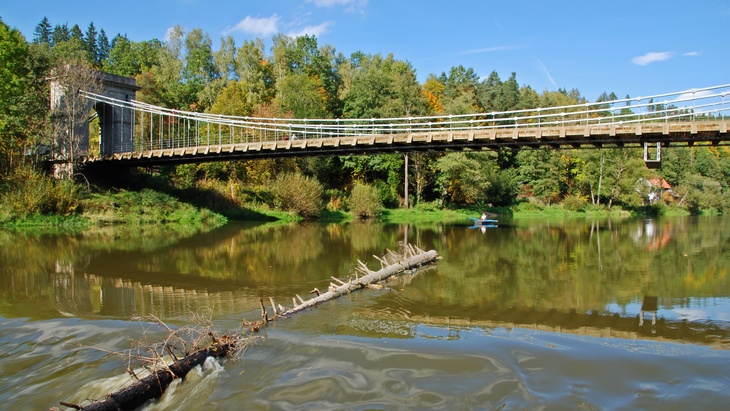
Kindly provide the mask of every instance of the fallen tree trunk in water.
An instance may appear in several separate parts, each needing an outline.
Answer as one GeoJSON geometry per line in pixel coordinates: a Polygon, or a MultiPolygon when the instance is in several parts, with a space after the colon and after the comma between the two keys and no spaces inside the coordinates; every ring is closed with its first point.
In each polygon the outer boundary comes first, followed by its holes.
{"type": "Polygon", "coordinates": [[[184,378],[191,369],[202,364],[210,357],[220,357],[228,355],[236,347],[236,341],[232,339],[226,339],[215,343],[212,347],[199,350],[163,368],[157,370],[143,379],[137,381],[131,385],[109,395],[103,399],[86,406],[81,406],[61,402],[61,405],[85,411],[132,411],[151,399],[160,397],[167,387],[177,378],[184,378]]]}
{"type": "Polygon", "coordinates": [[[379,259],[384,267],[377,271],[370,271],[364,264],[360,262],[360,270],[366,276],[356,278],[354,281],[343,282],[334,278],[332,279],[340,283],[339,285],[331,283],[327,292],[321,293],[315,297],[307,301],[303,301],[300,296],[300,302],[292,307],[278,314],[282,316],[286,316],[335,298],[380,282],[392,276],[430,263],[434,261],[438,258],[437,252],[433,250],[426,252],[411,248],[409,257],[403,258],[399,255],[392,252],[386,255],[383,259],[379,259]]]}
{"type": "MultiPolygon", "coordinates": [[[[204,363],[208,357],[222,357],[234,354],[239,349],[239,345],[246,339],[245,335],[226,337],[216,340],[211,333],[214,342],[212,346],[198,350],[172,363],[155,370],[149,375],[118,391],[110,394],[105,398],[84,406],[62,402],[62,406],[85,411],[132,411],[149,400],[160,397],[167,387],[176,379],[185,377],[190,370],[204,363]]],[[[316,288],[312,292],[318,295],[306,301],[297,294],[292,307],[286,308],[276,304],[270,299],[275,316],[271,318],[267,316],[264,304],[260,300],[262,320],[253,322],[242,322],[252,331],[258,331],[259,327],[278,318],[282,318],[324,302],[363,288],[371,287],[395,275],[432,263],[439,258],[436,250],[424,251],[410,245],[405,245],[403,255],[389,251],[382,258],[376,257],[382,265],[380,270],[372,271],[360,261],[353,281],[351,278],[347,282],[331,277],[337,284],[330,283],[328,291],[321,294],[316,288]],[[361,278],[358,273],[364,274],[361,278]]],[[[165,346],[173,357],[172,352],[165,346]]]]}

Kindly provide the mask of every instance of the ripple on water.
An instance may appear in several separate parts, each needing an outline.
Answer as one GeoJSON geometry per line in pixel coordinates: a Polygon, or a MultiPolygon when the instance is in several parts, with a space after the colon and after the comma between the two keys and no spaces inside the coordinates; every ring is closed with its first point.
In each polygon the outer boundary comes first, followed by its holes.
{"type": "MultiPolygon", "coordinates": [[[[409,328],[407,339],[386,332],[384,337],[303,332],[294,319],[266,329],[265,338],[248,350],[241,360],[209,364],[191,374],[184,383],[173,386],[161,399],[146,406],[145,411],[185,409],[247,410],[412,409],[446,410],[499,409],[723,409],[730,399],[730,353],[696,345],[610,338],[597,338],[516,328],[450,328],[401,323],[396,328],[409,328]]],[[[45,322],[5,321],[0,324],[0,398],[9,409],[47,409],[61,400],[70,401],[99,396],[130,379],[124,372],[125,363],[82,346],[98,346],[113,350],[129,347],[129,337],[140,337],[142,331],[126,322],[63,319],[45,322]]]]}

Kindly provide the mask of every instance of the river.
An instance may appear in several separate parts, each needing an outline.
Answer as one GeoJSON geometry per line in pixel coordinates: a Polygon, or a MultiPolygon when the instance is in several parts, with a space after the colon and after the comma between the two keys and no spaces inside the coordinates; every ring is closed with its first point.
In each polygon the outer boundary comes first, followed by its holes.
{"type": "Polygon", "coordinates": [[[360,260],[373,270],[381,267],[374,257],[405,242],[437,251],[442,259],[432,266],[398,278],[382,290],[363,290],[266,326],[239,358],[210,362],[170,388],[163,397],[142,407],[146,410],[353,410],[602,409],[725,410],[730,402],[730,218],[704,217],[591,221],[501,220],[495,227],[474,228],[464,224],[387,225],[378,223],[271,225],[236,223],[205,233],[170,229],[109,228],[69,234],[0,232],[0,403],[5,410],[47,410],[61,401],[81,403],[90,398],[100,398],[132,379],[125,371],[140,364],[118,353],[165,339],[166,331],[153,317],[176,329],[195,323],[212,327],[220,333],[234,332],[243,320],[259,320],[259,298],[290,306],[294,295],[306,296],[312,288],[326,289],[333,276],[347,280],[360,260]]]}

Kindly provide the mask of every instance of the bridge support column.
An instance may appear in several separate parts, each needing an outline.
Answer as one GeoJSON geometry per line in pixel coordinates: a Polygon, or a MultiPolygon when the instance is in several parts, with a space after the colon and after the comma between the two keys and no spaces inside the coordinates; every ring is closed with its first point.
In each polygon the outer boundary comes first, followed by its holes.
{"type": "Polygon", "coordinates": [[[98,71],[67,67],[65,71],[72,74],[58,72],[51,83],[51,109],[54,121],[54,137],[57,150],[55,157],[59,164],[66,160],[70,164],[80,157],[89,155],[89,123],[98,115],[100,130],[100,141],[99,154],[110,155],[118,152],[134,150],[134,132],[135,122],[134,111],[123,104],[135,99],[138,87],[134,78],[123,77],[98,71]],[[94,93],[111,99],[118,100],[119,104],[78,97],[80,90],[94,93]]]}
{"type": "MultiPolygon", "coordinates": [[[[99,115],[101,131],[100,150],[101,155],[111,155],[118,152],[133,151],[135,146],[134,135],[135,120],[134,111],[129,107],[97,102],[94,107],[99,115]]],[[[136,98],[136,91],[140,89],[136,84],[136,79],[113,75],[106,73],[100,73],[103,84],[103,95],[124,102],[128,102],[136,98]]]]}
{"type": "Polygon", "coordinates": [[[652,169],[656,169],[660,168],[661,164],[661,143],[659,142],[656,143],[656,147],[654,153],[654,157],[651,156],[651,150],[649,143],[645,142],[644,145],[644,160],[647,168],[652,169]]]}

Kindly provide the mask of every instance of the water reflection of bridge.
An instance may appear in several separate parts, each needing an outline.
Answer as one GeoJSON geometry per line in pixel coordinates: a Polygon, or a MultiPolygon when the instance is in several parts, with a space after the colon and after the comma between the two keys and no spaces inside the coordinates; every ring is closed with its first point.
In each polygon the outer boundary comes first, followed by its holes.
{"type": "Polygon", "coordinates": [[[230,287],[230,283],[220,284],[213,279],[209,279],[209,288],[187,287],[184,281],[167,282],[162,282],[156,277],[154,282],[101,276],[90,274],[78,275],[56,274],[60,276],[53,281],[55,299],[54,304],[57,310],[68,315],[86,316],[91,315],[112,315],[116,317],[130,318],[134,316],[152,314],[160,318],[186,318],[192,314],[219,318],[234,314],[243,315],[259,307],[259,296],[254,294],[243,288],[230,287]]]}
{"type": "MultiPolygon", "coordinates": [[[[656,315],[658,308],[663,300],[655,296],[644,296],[640,312],[633,315],[620,314],[615,312],[593,310],[589,312],[579,312],[575,310],[523,306],[506,308],[498,302],[483,304],[477,308],[465,310],[462,306],[452,308],[453,313],[448,313],[449,309],[439,308],[440,315],[430,315],[428,304],[416,300],[400,301],[395,311],[407,318],[406,326],[414,324],[422,324],[457,330],[467,328],[483,328],[526,329],[539,331],[565,333],[596,338],[617,338],[630,340],[641,339],[711,345],[721,349],[730,349],[730,323],[722,321],[691,321],[679,319],[667,319],[656,315]]],[[[361,310],[369,321],[393,321],[394,308],[390,307],[382,310],[370,306],[361,310]]],[[[412,336],[414,332],[401,329],[390,337],[412,336]]],[[[399,279],[407,284],[412,278],[404,275],[399,279]]],[[[671,300],[665,299],[666,306],[674,305],[671,300]]],[[[368,328],[365,324],[362,328],[368,328]]]]}
{"type": "MultiPolygon", "coordinates": [[[[374,323],[405,319],[407,324],[424,324],[447,328],[518,328],[549,332],[558,332],[600,338],[645,339],[694,343],[717,346],[723,349],[730,349],[730,324],[720,321],[703,321],[670,320],[661,317],[642,321],[642,314],[632,315],[593,311],[585,313],[548,308],[524,307],[505,308],[497,303],[482,306],[465,314],[462,307],[451,315],[430,316],[426,305],[411,301],[407,306],[401,306],[394,318],[392,308],[381,312],[371,307],[363,307],[358,311],[366,311],[364,321],[374,323]]],[[[72,316],[111,315],[131,318],[140,313],[153,314],[161,318],[177,318],[184,320],[192,314],[210,314],[213,318],[242,317],[258,310],[260,295],[245,288],[235,288],[228,282],[205,279],[209,286],[204,288],[192,283],[188,284],[177,275],[174,282],[167,282],[156,275],[154,282],[146,280],[114,278],[92,275],[57,274],[54,284],[55,306],[58,311],[72,316]]],[[[646,307],[648,319],[656,314],[656,306],[646,307]]],[[[413,336],[411,332],[399,332],[396,337],[413,336]]],[[[371,329],[366,323],[362,328],[371,329]]],[[[362,313],[352,313],[356,317],[362,313]]]]}

